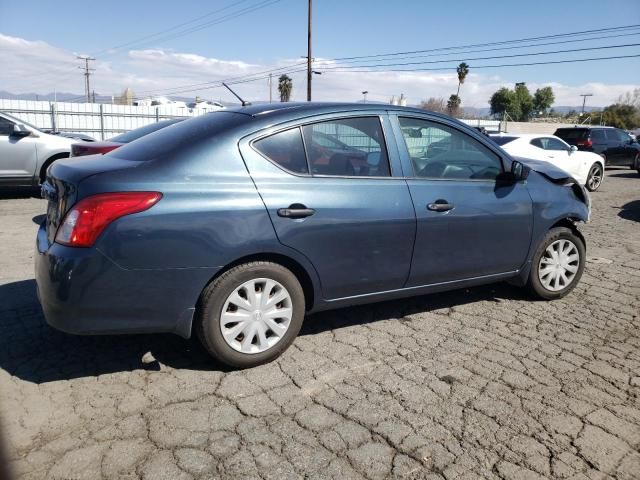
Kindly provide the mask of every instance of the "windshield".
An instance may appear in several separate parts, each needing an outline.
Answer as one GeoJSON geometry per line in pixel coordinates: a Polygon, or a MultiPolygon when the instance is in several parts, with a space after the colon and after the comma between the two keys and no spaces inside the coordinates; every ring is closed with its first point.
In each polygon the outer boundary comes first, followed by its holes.
{"type": "Polygon", "coordinates": [[[513,141],[517,139],[519,137],[511,136],[490,136],[491,140],[498,145],[502,146],[513,141]]]}
{"type": "Polygon", "coordinates": [[[170,119],[172,120],[167,120],[150,124],[139,128],[116,136],[109,139],[109,141],[121,143],[128,143],[133,141],[146,135],[181,121],[184,119],[170,119]]]}

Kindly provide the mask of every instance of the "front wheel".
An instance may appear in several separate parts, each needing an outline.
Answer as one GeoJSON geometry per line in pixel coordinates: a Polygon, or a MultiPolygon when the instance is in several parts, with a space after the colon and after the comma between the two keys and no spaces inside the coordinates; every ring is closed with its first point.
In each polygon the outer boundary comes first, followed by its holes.
{"type": "Polygon", "coordinates": [[[604,174],[603,167],[598,163],[594,163],[589,172],[586,183],[586,188],[592,192],[597,190],[601,185],[603,180],[604,174]]]}
{"type": "Polygon", "coordinates": [[[632,168],[635,168],[638,172],[640,175],[640,154],[636,154],[632,168]]]}
{"type": "Polygon", "coordinates": [[[543,299],[550,300],[563,297],[573,290],[579,281],[583,272],[586,259],[586,251],[582,240],[569,228],[558,227],[550,230],[541,242],[533,257],[531,270],[528,281],[528,288],[535,295],[543,299]]]}
{"type": "Polygon", "coordinates": [[[276,358],[293,342],[301,327],[305,312],[305,299],[303,290],[296,276],[283,266],[270,262],[259,261],[236,266],[223,274],[206,287],[201,297],[196,326],[199,338],[205,348],[213,357],[230,366],[240,368],[248,368],[268,362],[276,358]]]}

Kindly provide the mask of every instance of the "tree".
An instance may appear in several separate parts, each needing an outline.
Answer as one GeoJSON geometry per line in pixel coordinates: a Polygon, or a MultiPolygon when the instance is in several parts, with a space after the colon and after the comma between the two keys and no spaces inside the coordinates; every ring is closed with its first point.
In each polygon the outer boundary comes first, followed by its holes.
{"type": "Polygon", "coordinates": [[[458,65],[457,70],[458,81],[459,81],[458,87],[457,91],[456,96],[459,97],[459,95],[461,84],[463,84],[469,72],[469,65],[464,62],[463,62],[458,65]]]}
{"type": "Polygon", "coordinates": [[[616,103],[624,105],[630,105],[636,108],[640,108],[640,88],[635,88],[633,91],[627,92],[619,97],[616,103]]]}
{"type": "MultiPolygon", "coordinates": [[[[602,112],[602,122],[607,125],[628,130],[632,130],[640,125],[640,110],[632,105],[616,103],[605,107],[602,112]]],[[[600,123],[600,117],[592,113],[592,118],[591,122],[596,124],[600,123]]]]}
{"type": "Polygon", "coordinates": [[[290,100],[293,86],[292,83],[292,79],[288,75],[284,74],[279,77],[278,88],[280,96],[281,102],[289,102],[290,100]]]}
{"type": "Polygon", "coordinates": [[[534,104],[533,99],[528,89],[524,83],[520,84],[516,84],[514,92],[516,104],[519,106],[520,114],[516,119],[518,121],[527,121],[529,118],[533,109],[534,104]]]}
{"type": "Polygon", "coordinates": [[[436,98],[437,97],[430,97],[428,100],[424,100],[420,103],[419,108],[435,112],[442,113],[447,113],[447,106],[444,98],[440,97],[436,98]]]}
{"type": "Polygon", "coordinates": [[[450,116],[456,116],[460,113],[459,112],[461,101],[460,97],[456,94],[452,94],[447,102],[447,111],[450,116]]]}
{"type": "Polygon", "coordinates": [[[551,87],[544,87],[535,91],[533,99],[533,107],[536,112],[541,112],[546,113],[554,102],[555,98],[553,91],[551,87]]]}
{"type": "Polygon", "coordinates": [[[516,113],[517,108],[515,100],[515,95],[513,91],[505,87],[503,87],[493,94],[489,101],[492,115],[501,116],[508,113],[511,118],[515,119],[519,114],[519,109],[516,113]]]}

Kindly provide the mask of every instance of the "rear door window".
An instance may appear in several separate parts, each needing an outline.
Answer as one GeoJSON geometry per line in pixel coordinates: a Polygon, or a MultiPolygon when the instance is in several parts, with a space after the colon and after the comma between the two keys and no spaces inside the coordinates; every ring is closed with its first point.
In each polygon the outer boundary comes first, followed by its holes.
{"type": "Polygon", "coordinates": [[[304,147],[299,126],[272,135],[261,139],[254,142],[254,148],[275,164],[288,171],[300,174],[304,174],[308,173],[308,169],[306,160],[304,147]]]}
{"type": "Polygon", "coordinates": [[[379,117],[361,117],[359,118],[345,118],[304,125],[302,129],[310,171],[313,175],[350,176],[379,177],[390,177],[390,170],[388,156],[381,124],[379,117]]]}
{"type": "Polygon", "coordinates": [[[619,138],[616,130],[612,129],[608,129],[604,131],[608,142],[611,143],[615,143],[619,142],[619,138]]]}

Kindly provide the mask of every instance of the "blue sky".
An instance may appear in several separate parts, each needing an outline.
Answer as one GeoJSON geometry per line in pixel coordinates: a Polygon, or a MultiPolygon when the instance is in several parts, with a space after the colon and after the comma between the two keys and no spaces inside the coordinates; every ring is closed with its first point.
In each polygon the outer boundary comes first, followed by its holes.
{"type": "MultiPolygon", "coordinates": [[[[0,34],[38,44],[44,50],[51,47],[68,63],[77,52],[97,56],[95,84],[101,91],[115,93],[128,82],[140,91],[148,90],[215,80],[217,69],[209,62],[210,70],[200,68],[202,75],[184,63],[186,56],[230,62],[220,69],[227,75],[235,62],[253,65],[257,71],[297,61],[306,53],[306,0],[281,0],[257,10],[185,36],[163,40],[156,37],[114,52],[109,49],[218,10],[201,21],[214,20],[259,4],[260,0],[239,0],[162,2],[145,0],[100,2],[68,0],[64,2],[40,1],[0,3],[0,34]],[[130,51],[163,52],[162,59],[137,56],[130,51]],[[184,55],[177,64],[176,57],[165,63],[167,55],[184,55]],[[154,72],[150,65],[154,62],[165,67],[154,72]],[[165,72],[167,81],[163,83],[157,78],[165,72]]],[[[506,40],[625,25],[640,24],[640,0],[522,2],[518,7],[507,1],[414,1],[394,2],[377,0],[359,1],[314,0],[314,58],[330,58],[435,48],[506,40]]],[[[640,58],[586,63],[479,70],[468,82],[478,87],[468,87],[466,100],[486,106],[486,87],[523,81],[531,85],[558,84],[560,88],[578,88],[592,84],[616,85],[623,90],[640,84],[640,58]]],[[[451,80],[436,72],[417,75],[413,85],[395,75],[342,75],[327,72],[314,79],[320,96],[331,96],[330,87],[344,86],[353,91],[368,89],[381,97],[407,90],[417,102],[419,96],[446,95],[447,90],[436,88],[438,78],[450,86],[451,80]]],[[[27,87],[47,90],[60,89],[82,93],[82,78],[77,75],[64,82],[61,74],[46,73],[40,76],[38,70],[20,64],[15,70],[26,74],[21,82],[0,76],[0,90],[27,87]],[[39,82],[26,81],[35,77],[39,82]]],[[[554,49],[582,48],[586,46],[640,43],[639,29],[631,36],[492,53],[498,55],[554,49]]],[[[640,46],[557,55],[553,58],[640,54],[640,46]]],[[[6,56],[11,55],[12,46],[0,44],[6,56]]],[[[303,74],[296,74],[293,85],[298,80],[301,94],[303,74]]],[[[527,57],[510,59],[509,63],[526,61],[527,57]]],[[[34,56],[25,60],[35,63],[41,60],[34,56]]],[[[602,101],[608,101],[603,87],[602,101]]],[[[246,86],[254,91],[257,85],[246,86]]]]}

